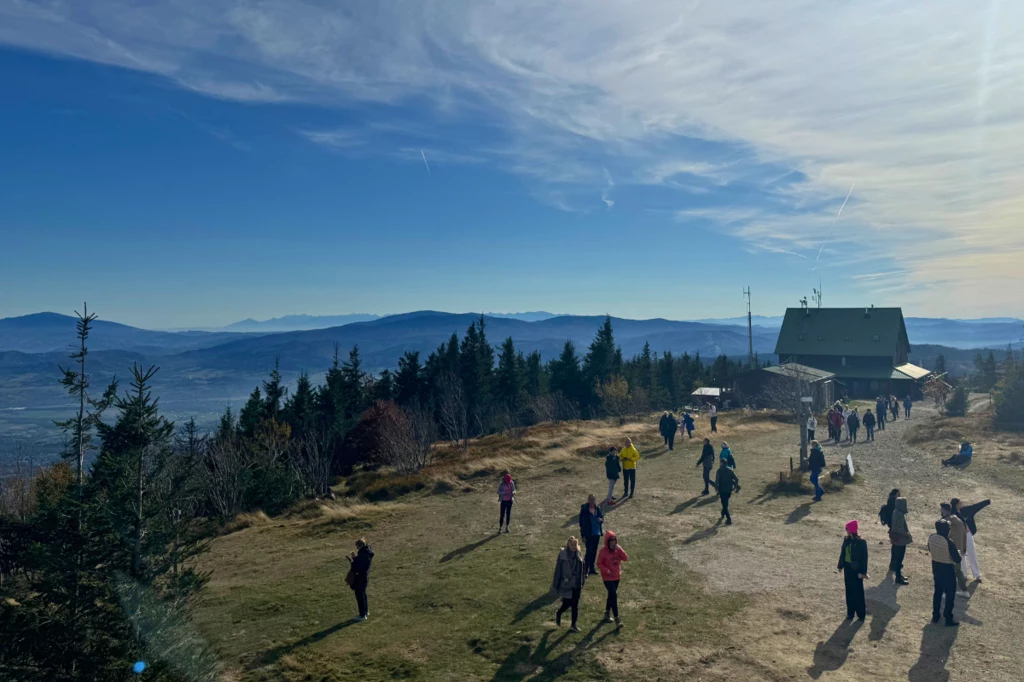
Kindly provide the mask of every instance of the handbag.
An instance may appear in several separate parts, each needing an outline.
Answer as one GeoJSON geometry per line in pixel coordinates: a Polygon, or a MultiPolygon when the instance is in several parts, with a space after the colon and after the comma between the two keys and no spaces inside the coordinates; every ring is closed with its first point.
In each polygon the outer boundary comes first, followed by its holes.
{"type": "Polygon", "coordinates": [[[351,589],[355,590],[356,574],[354,568],[350,567],[345,577],[345,582],[351,589]]]}

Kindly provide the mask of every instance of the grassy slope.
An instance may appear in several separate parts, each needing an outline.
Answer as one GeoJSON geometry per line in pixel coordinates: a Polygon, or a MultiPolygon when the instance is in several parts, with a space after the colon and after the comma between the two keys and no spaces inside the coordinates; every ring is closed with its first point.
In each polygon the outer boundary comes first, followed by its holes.
{"type": "MultiPolygon", "coordinates": [[[[626,526],[622,544],[630,554],[619,597],[625,629],[599,625],[605,593],[600,580],[592,580],[583,593],[580,636],[553,629],[554,601],[548,594],[555,554],[570,534],[578,534],[574,515],[588,488],[600,493],[605,489],[602,460],[582,454],[620,434],[620,430],[590,425],[567,436],[564,428],[545,430],[534,444],[532,468],[516,473],[520,489],[511,535],[494,536],[496,509],[493,477],[479,478],[477,487],[442,495],[417,494],[358,513],[268,522],[218,539],[206,561],[214,576],[198,616],[201,626],[242,680],[341,680],[438,679],[480,680],[611,679],[612,671],[635,657],[637,648],[665,654],[687,646],[695,652],[708,647],[724,633],[723,620],[744,606],[745,597],[708,590],[702,578],[673,558],[657,524],[630,524],[630,507],[658,503],[671,513],[676,500],[643,502],[644,474],[653,471],[663,449],[657,441],[640,439],[644,453],[638,498],[609,513],[606,526],[617,531],[626,526]],[[354,598],[342,579],[348,567],[343,557],[358,535],[366,535],[377,553],[370,588],[370,622],[353,626],[354,598]]],[[[670,654],[631,676],[643,679],[678,669],[670,654]]],[[[684,458],[695,457],[695,445],[689,446],[684,458]]]]}

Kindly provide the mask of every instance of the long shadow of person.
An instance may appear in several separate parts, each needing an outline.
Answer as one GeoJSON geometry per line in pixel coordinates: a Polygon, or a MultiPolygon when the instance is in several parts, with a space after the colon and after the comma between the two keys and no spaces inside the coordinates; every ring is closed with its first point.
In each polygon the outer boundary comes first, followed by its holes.
{"type": "Polygon", "coordinates": [[[717,497],[713,495],[698,495],[677,505],[668,515],[680,514],[692,507],[700,507],[714,503],[717,499],[717,497]]]}
{"type": "Polygon", "coordinates": [[[553,604],[557,601],[557,594],[551,591],[548,591],[538,597],[518,611],[514,616],[513,623],[518,622],[522,620],[529,615],[538,610],[553,604]]]}
{"type": "Polygon", "coordinates": [[[785,521],[785,524],[795,524],[807,516],[811,513],[811,502],[806,502],[795,509],[790,513],[785,521]]]}
{"type": "MultiPolygon", "coordinates": [[[[952,648],[960,628],[946,626],[941,623],[926,625],[923,631],[919,658],[907,675],[909,682],[948,682],[950,675],[945,668],[952,648]]],[[[953,615],[962,623],[980,626],[982,622],[967,615],[966,612],[969,606],[969,599],[956,598],[953,615]]],[[[977,587],[977,583],[969,587],[972,597],[977,587]]]]}
{"type": "Polygon", "coordinates": [[[890,622],[901,608],[897,600],[897,588],[891,579],[883,578],[882,582],[877,586],[868,589],[865,594],[865,598],[871,618],[870,629],[868,637],[869,641],[877,641],[881,640],[890,622]]]}
{"type": "Polygon", "coordinates": [[[851,650],[850,645],[862,623],[858,620],[851,624],[847,621],[842,622],[827,642],[819,642],[816,647],[812,665],[808,670],[808,675],[813,679],[819,679],[824,672],[838,670],[844,665],[851,650]]]}
{"type": "Polygon", "coordinates": [[[455,559],[460,558],[468,554],[496,538],[499,534],[495,533],[479,541],[464,546],[450,552],[441,558],[440,563],[445,563],[455,559]]]}
{"type": "Polygon", "coordinates": [[[358,622],[354,617],[303,638],[291,644],[278,646],[268,650],[251,662],[248,667],[250,670],[258,668],[274,663],[283,656],[301,648],[320,641],[337,632],[358,622]]]}
{"type": "Polygon", "coordinates": [[[723,518],[719,518],[714,525],[707,528],[696,531],[682,542],[683,545],[689,545],[712,537],[718,534],[720,527],[723,522],[723,518]]]}

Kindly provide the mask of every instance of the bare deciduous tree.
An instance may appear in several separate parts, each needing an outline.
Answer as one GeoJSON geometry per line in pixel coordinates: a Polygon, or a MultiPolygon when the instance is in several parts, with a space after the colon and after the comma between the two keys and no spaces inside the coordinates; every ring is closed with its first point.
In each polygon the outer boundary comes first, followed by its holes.
{"type": "Polygon", "coordinates": [[[758,396],[759,402],[767,408],[776,410],[795,416],[800,432],[800,466],[802,470],[807,466],[808,449],[806,420],[813,406],[801,399],[805,397],[813,397],[812,387],[808,375],[793,366],[781,365],[778,373],[764,385],[758,396]]]}
{"type": "Polygon", "coordinates": [[[468,412],[465,397],[460,379],[453,372],[447,372],[441,376],[439,384],[440,393],[439,398],[439,418],[441,431],[444,438],[456,443],[460,443],[463,449],[468,449],[468,412]]]}
{"type": "Polygon", "coordinates": [[[380,445],[379,456],[384,464],[391,466],[404,473],[413,473],[420,470],[429,464],[433,450],[433,445],[436,440],[436,429],[430,415],[425,410],[414,408],[396,414],[391,418],[378,422],[378,437],[380,445]]]}
{"type": "Polygon", "coordinates": [[[305,433],[290,451],[292,459],[292,464],[306,492],[316,497],[324,497],[330,494],[330,479],[333,451],[331,447],[331,434],[325,430],[319,429],[311,429],[305,433]]]}
{"type": "Polygon", "coordinates": [[[238,438],[232,437],[215,440],[205,452],[205,462],[208,475],[206,483],[206,490],[209,501],[221,519],[226,520],[233,518],[241,511],[244,494],[245,480],[249,467],[248,457],[238,438]]]}

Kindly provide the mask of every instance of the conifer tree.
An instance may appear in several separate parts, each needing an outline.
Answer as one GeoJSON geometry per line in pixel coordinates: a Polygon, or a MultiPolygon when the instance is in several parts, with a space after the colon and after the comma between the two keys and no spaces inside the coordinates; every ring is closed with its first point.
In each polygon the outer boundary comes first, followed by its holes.
{"type": "Polygon", "coordinates": [[[285,401],[284,414],[284,419],[291,427],[293,434],[300,438],[311,432],[316,421],[316,393],[308,374],[303,371],[298,378],[294,393],[285,401]]]}
{"type": "Polygon", "coordinates": [[[287,388],[283,383],[279,369],[280,361],[280,356],[275,356],[274,367],[270,374],[269,380],[263,382],[263,391],[265,403],[264,417],[276,421],[280,421],[280,412],[282,404],[288,392],[287,388]]]}
{"type": "Polygon", "coordinates": [[[398,361],[398,369],[395,379],[395,402],[404,407],[419,404],[423,401],[425,396],[424,383],[424,371],[420,364],[419,351],[406,351],[398,361]]]}
{"type": "Polygon", "coordinates": [[[514,407],[518,405],[520,394],[523,390],[524,384],[518,356],[512,338],[508,337],[502,344],[495,381],[496,381],[495,398],[506,406],[514,407]]]}
{"type": "Polygon", "coordinates": [[[537,351],[533,351],[526,357],[524,365],[524,379],[525,389],[528,395],[532,397],[537,397],[546,392],[546,378],[541,360],[541,354],[537,351]]]}
{"type": "Polygon", "coordinates": [[[255,387],[245,405],[240,410],[238,421],[238,430],[240,435],[244,437],[250,438],[254,436],[263,420],[266,409],[266,405],[263,399],[259,387],[255,387]]]}
{"type": "Polygon", "coordinates": [[[372,401],[392,401],[395,395],[395,385],[394,376],[388,369],[384,369],[373,383],[372,393],[371,397],[372,401]]]}
{"type": "Polygon", "coordinates": [[[567,399],[575,404],[579,405],[583,394],[583,379],[578,358],[576,354],[575,347],[571,340],[567,340],[559,357],[549,363],[550,389],[552,393],[560,393],[567,399]]]}

